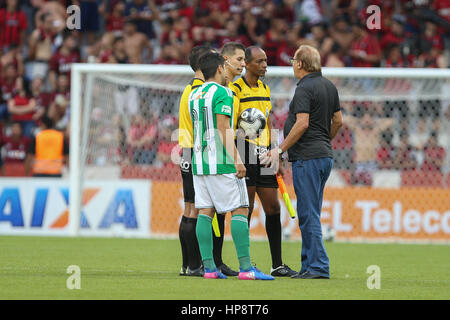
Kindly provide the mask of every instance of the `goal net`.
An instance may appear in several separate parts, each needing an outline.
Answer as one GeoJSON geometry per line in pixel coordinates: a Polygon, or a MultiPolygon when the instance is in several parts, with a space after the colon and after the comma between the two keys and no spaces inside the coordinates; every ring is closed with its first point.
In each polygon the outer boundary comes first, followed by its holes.
{"type": "MultiPolygon", "coordinates": [[[[385,239],[450,241],[450,70],[426,69],[389,69],[323,68],[323,74],[337,86],[344,116],[344,126],[333,141],[334,167],[326,187],[321,217],[325,236],[330,229],[337,239],[385,239]]],[[[178,233],[178,223],[184,208],[180,170],[177,156],[180,150],[177,144],[178,112],[181,93],[194,75],[189,66],[141,65],[74,64],[72,68],[70,151],[70,229],[74,235],[83,231],[83,207],[87,205],[89,181],[101,181],[114,185],[120,190],[123,183],[145,182],[147,186],[145,211],[136,214],[145,216],[147,235],[175,237],[178,233]]],[[[282,131],[297,82],[289,67],[270,67],[263,81],[270,87],[272,104],[271,121],[274,128],[282,131]]],[[[281,215],[284,237],[299,239],[298,220],[291,220],[280,195],[281,215]]],[[[118,203],[110,217],[109,225],[124,223],[131,218],[124,213],[132,205],[137,212],[136,198],[118,203]]],[[[251,224],[251,237],[265,237],[263,208],[257,198],[251,224]]],[[[291,164],[285,163],[285,179],[293,206],[296,207],[296,197],[292,185],[291,164]]]]}

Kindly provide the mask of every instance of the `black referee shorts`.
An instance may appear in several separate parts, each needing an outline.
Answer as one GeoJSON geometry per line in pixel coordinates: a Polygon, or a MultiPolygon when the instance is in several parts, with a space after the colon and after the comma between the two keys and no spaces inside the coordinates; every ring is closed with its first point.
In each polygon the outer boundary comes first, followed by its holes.
{"type": "Polygon", "coordinates": [[[244,162],[246,169],[246,186],[252,186],[268,188],[278,188],[278,184],[276,178],[274,170],[269,168],[265,168],[260,162],[259,156],[269,151],[271,146],[268,147],[258,146],[248,142],[240,140],[239,143],[235,140],[237,148],[239,152],[241,158],[244,162]]]}
{"type": "Polygon", "coordinates": [[[195,203],[195,194],[193,182],[192,165],[192,156],[193,148],[183,148],[182,151],[180,163],[180,169],[182,178],[183,188],[184,202],[195,203]]]}

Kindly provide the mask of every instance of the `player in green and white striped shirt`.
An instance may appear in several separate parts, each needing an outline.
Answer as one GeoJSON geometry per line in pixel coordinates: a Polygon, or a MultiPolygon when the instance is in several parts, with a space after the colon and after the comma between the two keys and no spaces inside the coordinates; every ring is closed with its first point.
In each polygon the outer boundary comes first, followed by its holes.
{"type": "Polygon", "coordinates": [[[227,151],[220,137],[217,126],[217,115],[223,115],[229,117],[229,124],[232,128],[233,103],[233,99],[231,90],[215,82],[206,82],[191,93],[189,97],[189,106],[193,124],[194,142],[193,175],[207,175],[236,173],[236,169],[233,157],[227,151]]]}
{"type": "Polygon", "coordinates": [[[233,100],[231,91],[225,87],[225,80],[224,59],[220,54],[213,52],[208,52],[199,59],[200,68],[205,78],[205,83],[190,94],[189,99],[190,112],[193,123],[193,135],[194,139],[192,168],[195,194],[195,207],[199,209],[196,233],[205,270],[204,278],[227,278],[216,267],[213,257],[212,220],[215,210],[219,215],[231,211],[231,232],[238,256],[240,266],[239,279],[256,280],[273,280],[273,277],[264,274],[251,264],[249,249],[250,245],[248,223],[247,219],[249,202],[244,178],[246,171],[245,167],[239,156],[234,143],[234,133],[232,128],[233,100]]]}

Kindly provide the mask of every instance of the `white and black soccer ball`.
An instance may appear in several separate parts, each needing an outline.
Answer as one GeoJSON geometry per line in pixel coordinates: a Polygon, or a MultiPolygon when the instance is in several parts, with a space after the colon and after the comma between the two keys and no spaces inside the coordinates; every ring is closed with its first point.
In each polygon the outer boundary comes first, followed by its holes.
{"type": "Polygon", "coordinates": [[[330,242],[334,240],[336,236],[336,232],[333,228],[328,225],[322,225],[322,237],[323,241],[330,241],[330,242]]]}
{"type": "Polygon", "coordinates": [[[266,124],[266,120],[265,116],[263,112],[256,108],[248,108],[243,111],[240,115],[237,123],[238,129],[242,129],[246,137],[250,138],[254,138],[258,136],[261,130],[265,129],[266,124]]]}

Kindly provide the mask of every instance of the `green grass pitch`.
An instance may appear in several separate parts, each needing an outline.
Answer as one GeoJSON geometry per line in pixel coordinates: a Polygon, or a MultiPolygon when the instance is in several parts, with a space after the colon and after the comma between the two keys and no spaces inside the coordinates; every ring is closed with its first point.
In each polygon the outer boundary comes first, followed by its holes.
{"type": "MultiPolygon", "coordinates": [[[[224,280],[207,280],[200,278],[180,277],[178,273],[181,263],[179,242],[174,240],[125,239],[119,238],[77,238],[0,236],[0,299],[190,299],[242,299],[246,300],[273,299],[279,300],[296,299],[450,299],[450,245],[325,243],[330,258],[331,280],[299,280],[278,278],[274,281],[240,281],[235,278],[224,280]],[[69,265],[79,265],[81,273],[81,289],[67,290],[66,283],[69,276],[66,272],[69,265]],[[367,279],[372,275],[367,273],[369,265],[377,265],[380,269],[380,289],[367,289],[367,279]]],[[[251,241],[252,260],[262,271],[270,271],[270,255],[267,241],[251,241]]],[[[294,269],[299,269],[300,242],[284,242],[283,247],[284,262],[294,269]]],[[[237,261],[232,241],[225,241],[223,250],[224,262],[237,269],[237,261]]]]}

